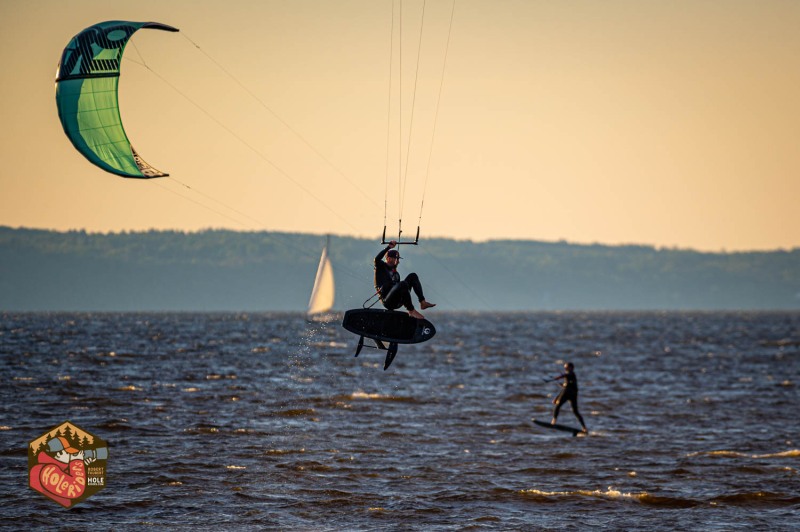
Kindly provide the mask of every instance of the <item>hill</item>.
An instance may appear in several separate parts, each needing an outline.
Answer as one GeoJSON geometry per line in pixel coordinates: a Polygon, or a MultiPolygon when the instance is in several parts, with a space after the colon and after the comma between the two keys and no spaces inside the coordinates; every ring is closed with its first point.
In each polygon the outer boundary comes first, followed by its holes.
{"type": "MultiPolygon", "coordinates": [[[[80,231],[61,232],[0,227],[0,311],[302,311],[306,307],[324,238],[320,235],[210,230],[194,233],[160,231],[93,234],[80,231]]],[[[800,309],[800,250],[760,252],[712,253],[641,246],[614,246],[507,240],[477,242],[426,238],[419,247],[403,246],[401,273],[415,271],[421,275],[428,299],[439,303],[442,310],[735,310],[800,309]]],[[[360,306],[372,294],[372,258],[381,248],[379,241],[333,236],[330,251],[337,283],[337,310],[360,306]]]]}

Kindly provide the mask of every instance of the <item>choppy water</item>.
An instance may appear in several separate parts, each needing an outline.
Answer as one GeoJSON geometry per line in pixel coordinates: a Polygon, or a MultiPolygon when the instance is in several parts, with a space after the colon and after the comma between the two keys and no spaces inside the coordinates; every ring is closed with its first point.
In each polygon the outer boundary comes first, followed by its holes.
{"type": "MultiPolygon", "coordinates": [[[[800,313],[594,313],[452,314],[428,311],[439,332],[429,344],[402,347],[390,370],[382,371],[383,354],[367,350],[357,359],[351,357],[356,338],[334,324],[310,325],[298,314],[4,314],[0,326],[0,493],[6,526],[137,529],[149,525],[175,528],[325,530],[449,529],[552,530],[582,527],[653,530],[796,530],[800,521],[800,422],[800,313]],[[27,443],[67,419],[109,442],[108,487],[69,511],[27,488],[27,443]],[[531,417],[548,419],[557,385],[542,383],[540,377],[557,374],[565,359],[575,363],[589,436],[577,437],[532,426],[531,417]]],[[[567,405],[559,421],[575,424],[567,405]]]]}

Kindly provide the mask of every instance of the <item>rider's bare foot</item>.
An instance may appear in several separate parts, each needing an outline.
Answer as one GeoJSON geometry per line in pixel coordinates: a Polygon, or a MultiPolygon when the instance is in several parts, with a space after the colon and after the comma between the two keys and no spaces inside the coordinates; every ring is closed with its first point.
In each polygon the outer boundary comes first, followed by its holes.
{"type": "Polygon", "coordinates": [[[424,317],[422,314],[415,310],[410,310],[411,311],[408,311],[409,316],[410,316],[416,319],[424,319],[424,317]]]}
{"type": "Polygon", "coordinates": [[[551,421],[551,425],[555,425],[556,423],[556,418],[553,418],[551,421]]]}
{"type": "Polygon", "coordinates": [[[436,304],[434,303],[430,303],[424,300],[420,302],[420,305],[421,309],[426,310],[424,309],[430,308],[436,306],[436,304]]]}

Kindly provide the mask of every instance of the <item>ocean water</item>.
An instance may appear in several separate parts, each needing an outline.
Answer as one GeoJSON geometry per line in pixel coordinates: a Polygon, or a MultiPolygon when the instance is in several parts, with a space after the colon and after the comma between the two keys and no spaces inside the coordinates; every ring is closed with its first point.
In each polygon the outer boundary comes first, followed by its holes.
{"type": "MultiPolygon", "coordinates": [[[[365,349],[359,358],[352,357],[357,338],[334,323],[309,325],[300,314],[0,314],[0,491],[3,517],[0,526],[13,528],[130,529],[165,527],[174,529],[389,530],[563,530],[580,528],[626,530],[798,530],[800,526],[800,313],[564,313],[456,314],[433,310],[426,315],[437,325],[438,335],[426,344],[403,346],[389,371],[383,371],[383,353],[365,349]],[[67,510],[28,488],[27,444],[38,436],[67,420],[109,442],[107,488],[67,510]],[[557,384],[542,381],[557,374],[566,360],[574,362],[580,386],[580,407],[590,434],[577,437],[532,425],[531,418],[549,419],[557,384]]],[[[576,425],[568,405],[561,410],[560,423],[576,425]]]]}

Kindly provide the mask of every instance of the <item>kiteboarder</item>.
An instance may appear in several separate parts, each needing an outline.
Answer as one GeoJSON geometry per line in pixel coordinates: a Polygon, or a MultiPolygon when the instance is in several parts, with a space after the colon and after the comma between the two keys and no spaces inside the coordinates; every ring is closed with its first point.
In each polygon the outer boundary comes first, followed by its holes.
{"type": "Polygon", "coordinates": [[[580,423],[584,433],[586,433],[587,429],[583,419],[578,409],[578,387],[576,374],[574,372],[574,364],[568,361],[564,366],[565,373],[552,379],[553,381],[561,379],[565,379],[561,391],[557,397],[552,401],[555,406],[551,423],[552,425],[556,424],[560,409],[565,402],[569,401],[575,416],[580,423]]]}
{"type": "Polygon", "coordinates": [[[423,315],[414,308],[410,293],[412,289],[419,300],[421,310],[434,307],[435,303],[426,302],[419,278],[416,273],[409,273],[403,281],[396,269],[401,258],[398,251],[393,248],[397,245],[397,241],[391,240],[387,247],[380,251],[374,260],[374,267],[375,271],[374,282],[376,290],[384,307],[390,310],[396,309],[403,306],[407,309],[410,316],[417,319],[424,319],[423,315]]]}

